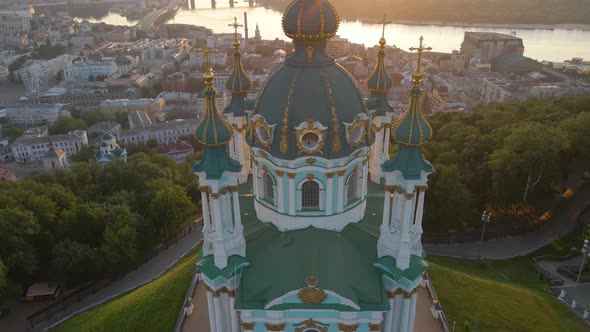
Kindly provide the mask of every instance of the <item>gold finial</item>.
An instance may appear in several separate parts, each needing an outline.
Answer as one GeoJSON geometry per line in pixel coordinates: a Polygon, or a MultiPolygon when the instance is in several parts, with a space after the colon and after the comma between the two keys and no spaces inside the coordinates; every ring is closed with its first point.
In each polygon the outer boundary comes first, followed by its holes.
{"type": "Polygon", "coordinates": [[[382,35],[380,41],[379,39],[379,44],[382,46],[384,46],[386,42],[385,38],[384,37],[385,26],[388,24],[392,23],[391,22],[386,20],[386,16],[384,13],[382,21],[377,22],[382,24],[382,35]]]}
{"type": "Polygon", "coordinates": [[[204,82],[210,85],[212,82],[214,78],[214,74],[210,65],[209,58],[209,54],[219,52],[215,49],[210,49],[206,46],[203,48],[201,48],[196,51],[199,53],[203,53],[205,57],[205,62],[206,70],[204,74],[203,75],[204,82]]]}
{"type": "Polygon", "coordinates": [[[409,50],[412,51],[417,51],[418,55],[417,68],[415,72],[414,73],[415,78],[417,79],[421,79],[422,77],[422,71],[421,67],[422,63],[422,53],[425,51],[430,51],[433,49],[430,47],[424,47],[423,44],[423,37],[421,36],[419,40],[420,40],[420,42],[419,47],[415,48],[416,47],[410,47],[409,50]]]}
{"type": "Polygon", "coordinates": [[[234,44],[233,42],[234,47],[237,51],[238,47],[239,49],[240,43],[238,39],[238,32],[237,32],[239,27],[243,27],[243,25],[242,24],[238,24],[237,19],[238,18],[234,17],[234,22],[227,25],[234,28],[234,44]]]}

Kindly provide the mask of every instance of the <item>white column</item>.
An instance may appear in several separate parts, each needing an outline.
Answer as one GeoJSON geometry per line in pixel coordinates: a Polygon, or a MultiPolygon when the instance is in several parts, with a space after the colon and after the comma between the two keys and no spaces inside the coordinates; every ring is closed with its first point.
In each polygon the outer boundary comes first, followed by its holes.
{"type": "Polygon", "coordinates": [[[400,331],[401,319],[402,319],[401,315],[403,296],[401,295],[396,295],[393,300],[392,315],[392,323],[391,330],[387,330],[387,332],[398,332],[400,331]]]}
{"type": "Polygon", "coordinates": [[[294,178],[295,174],[291,175],[289,175],[289,195],[291,195],[290,199],[289,200],[289,215],[295,215],[296,211],[296,205],[295,207],[296,202],[296,198],[297,192],[295,191],[295,187],[294,178]]]}
{"type": "Polygon", "coordinates": [[[215,296],[213,297],[215,312],[216,324],[216,328],[218,332],[227,331],[224,327],[223,321],[225,316],[224,315],[223,304],[222,306],[221,299],[221,293],[220,296],[215,296]]]}
{"type": "Polygon", "coordinates": [[[381,231],[382,233],[391,231],[390,230],[390,221],[391,199],[391,194],[389,191],[385,191],[384,196],[383,221],[382,219],[381,231]]]}
{"type": "MultiPolygon", "coordinates": [[[[375,140],[375,145],[376,143],[374,154],[375,152],[376,160],[376,165],[374,166],[379,166],[381,163],[382,158],[383,142],[384,136],[383,138],[383,134],[384,132],[382,127],[376,134],[377,136],[375,140]]],[[[376,125],[378,129],[381,125],[378,120],[376,124],[376,125]]]]}
{"type": "Polygon", "coordinates": [[[216,239],[223,239],[223,227],[221,217],[221,213],[220,202],[221,196],[217,198],[215,198],[211,197],[212,211],[212,215],[213,223],[215,226],[216,234],[216,239]]]}
{"type": "Polygon", "coordinates": [[[240,325],[239,321],[238,314],[234,307],[235,301],[235,297],[227,295],[229,296],[230,313],[231,321],[231,331],[234,332],[240,332],[240,325]]]}
{"type": "Polygon", "coordinates": [[[403,298],[401,316],[401,323],[399,331],[402,332],[412,332],[409,328],[409,324],[410,308],[411,300],[406,298],[402,296],[399,297],[403,298]]]}
{"type": "Polygon", "coordinates": [[[394,299],[389,299],[390,309],[391,310],[385,313],[385,317],[384,332],[391,332],[392,330],[393,321],[394,311],[393,312],[394,306],[394,299]]]}
{"type": "Polygon", "coordinates": [[[234,222],[235,222],[234,228],[239,230],[242,228],[241,219],[240,206],[239,202],[238,191],[232,191],[233,203],[234,222]]]}
{"type": "Polygon", "coordinates": [[[390,128],[385,128],[384,142],[383,155],[383,161],[385,161],[389,159],[389,149],[390,141],[389,143],[390,128]]]}
{"type": "Polygon", "coordinates": [[[415,317],[416,313],[417,295],[417,293],[413,293],[410,300],[410,309],[409,322],[409,326],[408,331],[411,332],[413,331],[414,327],[415,317]]]}
{"type": "Polygon", "coordinates": [[[419,195],[418,204],[416,214],[416,233],[420,234],[420,236],[423,232],[422,224],[423,214],[424,203],[425,193],[423,190],[418,190],[417,192],[419,195]]]}
{"type": "Polygon", "coordinates": [[[403,197],[404,201],[403,218],[402,217],[401,229],[402,235],[401,233],[401,238],[402,242],[407,241],[409,241],[409,228],[412,221],[413,208],[412,204],[411,204],[413,200],[412,199],[408,199],[405,197],[403,197]]]}
{"type": "Polygon", "coordinates": [[[333,214],[333,188],[334,184],[333,183],[333,179],[334,173],[332,173],[332,176],[328,177],[327,180],[327,192],[326,196],[327,200],[326,205],[326,215],[330,215],[333,214]]]}
{"type": "Polygon", "coordinates": [[[344,180],[345,172],[344,174],[340,173],[343,175],[338,174],[338,188],[337,209],[337,213],[339,213],[343,211],[344,201],[344,193],[345,189],[344,184],[344,180]]]}
{"type": "Polygon", "coordinates": [[[211,218],[209,210],[209,204],[207,195],[205,192],[201,192],[203,219],[204,231],[207,232],[211,231],[212,227],[211,222],[211,218]]]}
{"type": "MultiPolygon", "coordinates": [[[[284,196],[284,190],[283,186],[284,180],[283,176],[278,176],[277,174],[277,184],[276,189],[277,193],[276,197],[278,197],[278,202],[274,202],[279,204],[278,205],[278,210],[283,214],[285,209],[284,206],[285,201],[284,196]]],[[[283,173],[279,173],[283,175],[285,174],[283,173]]]]}
{"type": "Polygon", "coordinates": [[[217,322],[216,324],[215,310],[213,296],[211,292],[207,291],[207,300],[208,310],[209,320],[211,332],[218,332],[217,328],[216,327],[217,322]]]}

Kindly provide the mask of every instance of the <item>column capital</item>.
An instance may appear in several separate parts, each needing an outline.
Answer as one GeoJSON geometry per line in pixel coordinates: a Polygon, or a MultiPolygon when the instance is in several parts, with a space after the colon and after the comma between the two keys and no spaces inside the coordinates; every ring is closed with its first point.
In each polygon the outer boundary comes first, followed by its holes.
{"type": "Polygon", "coordinates": [[[355,332],[359,326],[359,323],[347,325],[349,324],[338,323],[338,327],[341,332],[355,332]]]}
{"type": "Polygon", "coordinates": [[[289,173],[291,172],[287,173],[287,175],[289,178],[290,179],[294,179],[296,177],[296,173],[289,173]]]}
{"type": "Polygon", "coordinates": [[[245,332],[246,331],[252,331],[254,329],[255,323],[256,322],[243,322],[242,320],[241,325],[245,332]]]}
{"type": "Polygon", "coordinates": [[[268,331],[282,331],[284,330],[286,325],[283,323],[277,324],[265,323],[265,326],[268,331]]]}
{"type": "Polygon", "coordinates": [[[381,331],[382,327],[382,324],[380,323],[369,323],[369,331],[381,331]]]}

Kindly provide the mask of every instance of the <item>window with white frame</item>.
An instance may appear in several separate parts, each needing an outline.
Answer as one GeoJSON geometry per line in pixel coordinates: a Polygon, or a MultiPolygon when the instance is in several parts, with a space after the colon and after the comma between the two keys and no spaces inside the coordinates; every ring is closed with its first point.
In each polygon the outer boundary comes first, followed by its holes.
{"type": "Polygon", "coordinates": [[[274,205],[274,185],[272,177],[268,172],[264,172],[262,176],[263,192],[263,198],[270,203],[274,205]]]}
{"type": "Polygon", "coordinates": [[[347,183],[347,205],[354,203],[359,197],[360,199],[359,181],[360,173],[359,171],[353,171],[348,178],[347,183]]]}
{"type": "Polygon", "coordinates": [[[301,190],[302,189],[301,197],[302,201],[302,209],[319,209],[320,206],[319,201],[319,197],[320,191],[319,184],[314,181],[310,180],[303,183],[301,190]]]}

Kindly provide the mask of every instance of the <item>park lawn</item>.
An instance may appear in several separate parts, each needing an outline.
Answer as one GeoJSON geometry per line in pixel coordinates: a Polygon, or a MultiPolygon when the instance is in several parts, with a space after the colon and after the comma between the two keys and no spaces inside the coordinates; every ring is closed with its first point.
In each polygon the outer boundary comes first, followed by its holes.
{"type": "Polygon", "coordinates": [[[572,244],[578,242],[576,236],[567,236],[529,255],[505,260],[471,260],[429,255],[427,259],[431,266],[429,274],[451,326],[456,321],[456,331],[464,331],[463,327],[464,321],[477,322],[479,332],[494,331],[588,331],[588,327],[564,305],[544,290],[549,284],[547,280],[539,280],[539,275],[532,262],[532,258],[542,255],[569,255],[572,244]]]}
{"type": "Polygon", "coordinates": [[[197,250],[193,250],[176,264],[171,269],[155,280],[95,308],[89,310],[64,322],[52,330],[58,332],[104,331],[172,331],[174,327],[195,269],[195,265],[197,258],[197,250]]]}

